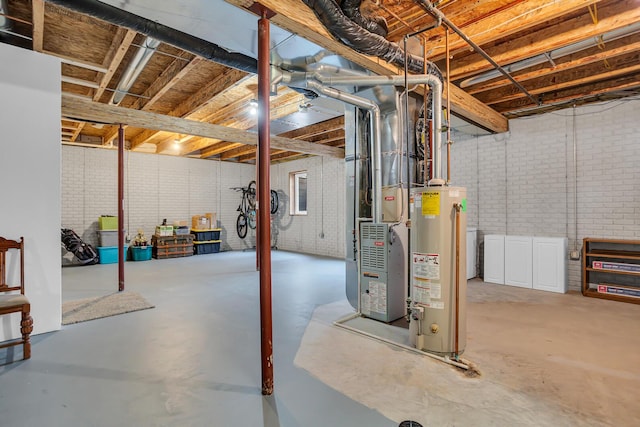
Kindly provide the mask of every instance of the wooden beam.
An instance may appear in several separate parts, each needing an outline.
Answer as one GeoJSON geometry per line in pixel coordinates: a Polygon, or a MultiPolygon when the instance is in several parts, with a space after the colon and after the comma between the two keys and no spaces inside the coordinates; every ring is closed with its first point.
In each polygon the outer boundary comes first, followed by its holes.
{"type": "Polygon", "coordinates": [[[37,52],[43,52],[44,21],[44,17],[45,9],[44,0],[32,0],[32,40],[33,50],[37,52]]]}
{"type": "Polygon", "coordinates": [[[305,139],[312,136],[336,130],[344,130],[344,115],[343,115],[330,119],[302,128],[296,129],[280,134],[280,136],[297,139],[305,139]]]}
{"type": "MultiPolygon", "coordinates": [[[[597,2],[601,0],[570,0],[554,1],[526,0],[504,9],[500,12],[460,27],[473,42],[481,46],[526,30],[581,9],[597,2]]],[[[450,52],[453,56],[469,49],[469,45],[453,32],[450,36],[450,52]]],[[[434,61],[445,58],[445,45],[441,43],[430,51],[430,56],[434,61]]]]}
{"type": "MultiPolygon", "coordinates": [[[[341,56],[350,61],[374,72],[383,75],[402,74],[400,69],[378,58],[360,54],[349,47],[334,39],[316,17],[312,10],[299,0],[260,0],[260,4],[275,12],[275,16],[271,18],[271,22],[281,27],[341,56]]],[[[506,118],[494,110],[480,102],[456,86],[452,85],[450,98],[453,112],[482,127],[495,132],[504,132],[508,130],[508,122],[506,118]]],[[[253,5],[254,0],[226,0],[227,2],[246,9],[253,5]]]]}
{"type": "Polygon", "coordinates": [[[122,28],[119,28],[112,42],[103,64],[107,69],[106,73],[104,73],[99,83],[99,87],[95,92],[93,96],[93,101],[99,101],[119,66],[137,34],[136,31],[122,28]]]}
{"type": "MultiPolygon", "coordinates": [[[[222,126],[148,112],[109,105],[78,99],[63,94],[62,99],[62,115],[89,121],[95,121],[114,124],[122,123],[137,127],[177,133],[194,135],[251,145],[257,145],[257,135],[254,133],[222,126]]],[[[273,148],[295,151],[303,153],[342,158],[344,157],[344,150],[339,148],[305,142],[276,136],[272,136],[271,140],[273,148]]]]}
{"type": "MultiPolygon", "coordinates": [[[[499,64],[508,64],[556,49],[592,37],[596,37],[606,32],[637,23],[640,19],[640,8],[635,0],[620,0],[606,5],[598,9],[599,20],[595,25],[587,11],[582,15],[528,34],[522,37],[500,44],[493,48],[485,48],[486,52],[499,64]]],[[[467,77],[477,73],[491,69],[491,65],[479,55],[471,55],[452,62],[451,73],[451,78],[455,80],[467,77]]]]}
{"type": "Polygon", "coordinates": [[[178,57],[173,60],[148,87],[140,98],[138,98],[130,108],[137,109],[148,110],[168,91],[179,81],[204,60],[203,58],[194,56],[187,52],[182,52],[178,57]],[[186,61],[191,56],[191,60],[186,61]]]}
{"type": "Polygon", "coordinates": [[[632,75],[593,84],[586,89],[583,87],[566,89],[555,93],[546,102],[543,98],[543,104],[539,106],[533,105],[528,98],[521,98],[517,100],[507,102],[497,106],[502,111],[512,116],[516,116],[521,110],[536,111],[561,103],[569,103],[585,99],[592,98],[596,102],[598,96],[605,95],[620,91],[640,88],[640,78],[636,75],[632,75]]]}
{"type": "MultiPolygon", "coordinates": [[[[640,50],[640,34],[638,34],[607,43],[604,51],[597,47],[590,49],[593,53],[585,56],[585,52],[581,52],[562,58],[556,59],[557,66],[551,68],[549,64],[545,64],[532,71],[515,75],[514,78],[520,83],[544,76],[549,77],[553,74],[606,60],[621,55],[635,52],[640,50]]],[[[510,81],[506,79],[500,79],[487,83],[478,84],[470,87],[467,92],[471,94],[475,94],[497,89],[503,87],[511,85],[510,81]]]]}
{"type": "MultiPolygon", "coordinates": [[[[536,87],[528,90],[532,95],[538,95],[596,82],[611,79],[630,74],[636,73],[640,71],[640,63],[639,65],[635,54],[631,59],[625,58],[621,61],[612,62],[611,66],[611,70],[605,68],[604,65],[597,64],[598,68],[607,70],[599,73],[592,67],[584,67],[576,72],[564,73],[553,80],[561,82],[540,87],[536,87]],[[628,66],[630,64],[637,64],[628,66]]],[[[497,97],[488,99],[486,103],[493,104],[497,104],[517,99],[525,96],[523,93],[510,91],[508,87],[507,91],[499,92],[497,97]]],[[[540,82],[544,82],[549,81],[544,77],[539,79],[540,82]]]]}
{"type": "Polygon", "coordinates": [[[91,81],[72,77],[64,75],[61,76],[61,81],[63,82],[90,88],[97,89],[100,85],[94,81],[91,81]]]}
{"type": "Polygon", "coordinates": [[[203,150],[202,151],[200,157],[205,158],[211,157],[229,150],[237,148],[242,146],[243,144],[239,143],[225,142],[219,142],[203,150]]]}
{"type": "Polygon", "coordinates": [[[59,53],[46,50],[43,50],[43,53],[60,58],[62,63],[94,71],[102,73],[107,73],[107,68],[102,65],[89,62],[70,57],[59,53]]]}
{"type": "Polygon", "coordinates": [[[226,151],[221,153],[220,158],[223,160],[239,157],[251,153],[255,153],[256,149],[254,146],[244,146],[226,151]]]}
{"type": "MultiPolygon", "coordinates": [[[[223,92],[243,79],[247,74],[241,71],[233,69],[229,69],[213,80],[203,88],[189,97],[166,115],[185,118],[197,111],[204,106],[219,94],[223,92]]],[[[131,148],[133,149],[143,143],[147,142],[158,133],[151,130],[145,130],[131,141],[131,148]]]]}

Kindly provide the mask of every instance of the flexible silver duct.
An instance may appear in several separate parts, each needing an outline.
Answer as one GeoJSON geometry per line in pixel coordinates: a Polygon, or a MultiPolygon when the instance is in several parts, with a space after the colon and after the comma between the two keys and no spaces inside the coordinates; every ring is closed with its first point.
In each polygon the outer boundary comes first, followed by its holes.
{"type": "MultiPolygon", "coordinates": [[[[595,46],[599,44],[608,42],[631,35],[640,31],[640,22],[608,32],[598,37],[589,38],[585,40],[532,57],[503,67],[506,71],[510,73],[518,71],[560,58],[568,55],[576,53],[595,46]]],[[[482,83],[501,76],[501,73],[497,70],[493,70],[464,80],[459,84],[463,88],[482,83]]]]}

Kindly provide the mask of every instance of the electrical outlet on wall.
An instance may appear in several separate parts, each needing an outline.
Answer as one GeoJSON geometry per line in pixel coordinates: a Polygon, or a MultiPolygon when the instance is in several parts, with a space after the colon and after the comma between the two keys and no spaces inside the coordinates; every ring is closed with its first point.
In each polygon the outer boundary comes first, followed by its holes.
{"type": "Polygon", "coordinates": [[[580,258],[580,251],[578,250],[572,250],[569,255],[571,260],[579,260],[580,258]]]}

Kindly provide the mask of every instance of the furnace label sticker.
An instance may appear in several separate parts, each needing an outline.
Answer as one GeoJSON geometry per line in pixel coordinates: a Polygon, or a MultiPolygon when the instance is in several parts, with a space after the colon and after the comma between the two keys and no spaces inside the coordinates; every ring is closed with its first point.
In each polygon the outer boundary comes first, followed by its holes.
{"type": "Polygon", "coordinates": [[[377,313],[386,314],[387,312],[387,303],[386,298],[387,294],[386,289],[387,287],[385,282],[370,281],[369,284],[370,310],[377,313]]]}
{"type": "Polygon", "coordinates": [[[412,254],[413,266],[413,273],[414,277],[423,279],[438,280],[440,279],[440,269],[439,254],[429,254],[415,253],[412,254]]]}
{"type": "Polygon", "coordinates": [[[440,216],[440,192],[426,192],[422,194],[422,216],[440,216]]]}
{"type": "Polygon", "coordinates": [[[370,295],[366,293],[363,292],[361,295],[361,310],[362,314],[366,315],[370,315],[370,295]]]}

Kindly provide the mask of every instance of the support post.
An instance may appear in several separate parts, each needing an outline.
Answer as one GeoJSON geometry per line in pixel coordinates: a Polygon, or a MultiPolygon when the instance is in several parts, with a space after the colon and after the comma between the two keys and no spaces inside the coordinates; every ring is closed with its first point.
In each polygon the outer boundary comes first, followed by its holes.
{"type": "Polygon", "coordinates": [[[124,199],[124,147],[125,143],[124,132],[124,127],[120,123],[118,131],[118,178],[117,182],[118,190],[118,207],[117,211],[118,219],[118,264],[119,282],[118,291],[121,292],[125,290],[124,265],[125,256],[124,251],[124,199]]]}
{"type": "Polygon", "coordinates": [[[272,322],[271,267],[270,224],[270,100],[270,23],[267,17],[267,10],[262,8],[258,25],[258,175],[257,179],[258,199],[258,238],[257,251],[259,259],[261,340],[262,382],[262,395],[271,395],[273,391],[273,357],[272,322]]]}

